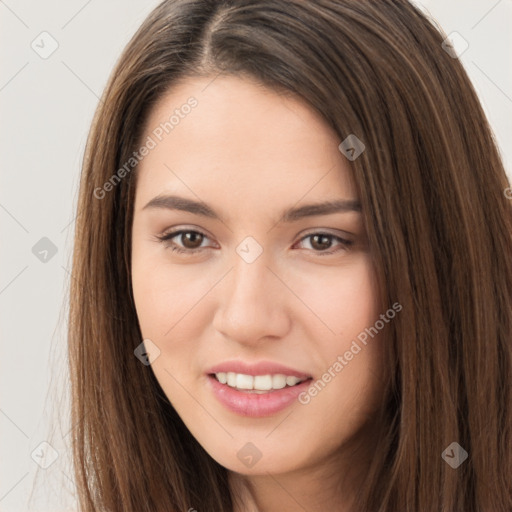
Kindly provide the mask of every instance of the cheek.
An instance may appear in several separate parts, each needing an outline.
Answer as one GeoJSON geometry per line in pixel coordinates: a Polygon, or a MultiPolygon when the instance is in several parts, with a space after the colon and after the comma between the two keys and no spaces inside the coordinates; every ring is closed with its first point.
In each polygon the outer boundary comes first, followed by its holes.
{"type": "Polygon", "coordinates": [[[329,341],[325,344],[329,347],[343,348],[343,342],[355,336],[375,321],[377,315],[379,293],[371,260],[368,254],[357,254],[342,266],[317,273],[313,275],[309,272],[302,275],[300,279],[295,278],[295,292],[313,314],[304,316],[304,321],[307,317],[312,328],[314,324],[326,335],[322,338],[329,341]]]}
{"type": "Polygon", "coordinates": [[[190,388],[191,370],[197,363],[198,342],[209,314],[207,295],[210,285],[207,279],[198,279],[193,277],[192,267],[172,267],[164,262],[151,262],[149,258],[134,258],[132,268],[133,293],[137,315],[143,339],[150,339],[159,349],[159,356],[152,362],[151,367],[157,379],[167,395],[174,405],[183,408],[182,402],[187,403],[187,395],[183,393],[183,385],[190,388]]]}
{"type": "Polygon", "coordinates": [[[318,384],[310,388],[311,393],[304,397],[302,404],[308,411],[309,418],[316,418],[320,415],[332,421],[333,429],[326,428],[326,435],[330,432],[335,438],[342,426],[348,432],[354,429],[372,413],[379,404],[379,393],[383,385],[384,370],[382,366],[384,348],[380,333],[368,335],[368,329],[374,325],[383,311],[379,311],[380,293],[370,255],[359,257],[342,269],[338,268],[335,275],[317,279],[314,287],[305,282],[299,292],[315,315],[308,315],[309,321],[307,325],[310,339],[314,341],[314,352],[319,355],[321,374],[316,376],[318,384]]]}
{"type": "Polygon", "coordinates": [[[132,267],[132,278],[134,299],[140,326],[144,337],[164,338],[170,335],[176,327],[186,321],[189,315],[200,315],[203,310],[203,300],[215,282],[210,275],[203,273],[198,279],[198,271],[191,266],[173,266],[165,262],[134,257],[132,267]]]}
{"type": "Polygon", "coordinates": [[[211,353],[212,348],[208,342],[210,336],[205,336],[205,331],[211,326],[213,314],[211,291],[219,279],[218,272],[199,270],[195,265],[173,265],[159,257],[152,260],[150,255],[138,258],[136,254],[132,261],[132,278],[134,299],[139,325],[143,339],[150,339],[159,349],[159,355],[151,364],[152,371],[166,394],[181,415],[191,408],[190,398],[184,389],[191,389],[197,384],[196,380],[201,371],[203,360],[209,361],[216,355],[211,353]]]}

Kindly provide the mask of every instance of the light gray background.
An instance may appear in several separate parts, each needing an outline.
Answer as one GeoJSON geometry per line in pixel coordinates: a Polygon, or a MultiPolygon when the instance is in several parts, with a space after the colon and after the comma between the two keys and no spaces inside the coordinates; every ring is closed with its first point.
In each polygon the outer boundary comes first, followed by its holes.
{"type": "MultiPolygon", "coordinates": [[[[65,403],[68,386],[65,351],[67,303],[66,292],[70,276],[74,210],[81,159],[92,115],[108,76],[123,47],[157,1],[75,0],[65,2],[0,0],[1,52],[0,84],[2,181],[0,191],[0,217],[2,236],[0,291],[2,354],[0,424],[1,440],[0,511],[54,511],[75,510],[67,444],[69,428],[65,403]],[[48,31],[60,46],[49,58],[43,60],[30,45],[44,31],[48,31]],[[58,252],[46,262],[39,261],[31,249],[43,237],[50,238],[58,252]],[[49,461],[53,451],[44,445],[37,449],[43,441],[49,442],[59,457],[48,469],[41,469],[34,460],[49,461]],[[33,498],[29,504],[28,498],[33,489],[33,498]]],[[[510,176],[512,153],[510,145],[512,130],[512,0],[456,0],[426,0],[418,3],[430,12],[448,34],[456,30],[470,44],[461,59],[476,87],[495,133],[510,176]]]]}

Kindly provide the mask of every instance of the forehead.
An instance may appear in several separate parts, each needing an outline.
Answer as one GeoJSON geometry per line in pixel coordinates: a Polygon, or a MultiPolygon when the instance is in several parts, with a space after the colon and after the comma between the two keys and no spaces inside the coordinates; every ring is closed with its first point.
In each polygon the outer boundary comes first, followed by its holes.
{"type": "Polygon", "coordinates": [[[239,195],[258,193],[262,197],[289,202],[307,194],[309,199],[319,198],[326,194],[351,198],[357,197],[348,162],[338,149],[340,139],[316,111],[304,102],[290,95],[284,95],[250,80],[236,77],[187,78],[161,97],[150,113],[145,125],[142,142],[152,139],[154,146],[138,165],[138,195],[150,196],[166,191],[177,192],[187,188],[198,196],[215,194],[226,201],[235,193],[239,195]]]}

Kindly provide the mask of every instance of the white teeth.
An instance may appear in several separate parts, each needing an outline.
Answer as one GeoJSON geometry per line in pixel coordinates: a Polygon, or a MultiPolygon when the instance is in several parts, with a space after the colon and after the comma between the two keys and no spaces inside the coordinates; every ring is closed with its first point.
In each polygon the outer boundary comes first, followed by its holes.
{"type": "Polygon", "coordinates": [[[293,386],[305,380],[295,376],[286,376],[282,374],[269,375],[271,374],[254,376],[244,374],[240,374],[232,372],[220,372],[215,374],[218,381],[231,387],[243,390],[252,390],[256,392],[263,392],[275,389],[275,390],[282,389],[287,386],[293,386]]]}
{"type": "Polygon", "coordinates": [[[236,387],[236,374],[232,372],[228,372],[227,375],[227,382],[228,386],[232,387],[236,387]]]}
{"type": "Polygon", "coordinates": [[[277,374],[272,376],[272,385],[273,389],[281,389],[285,387],[286,385],[286,376],[281,374],[277,374]]]}
{"type": "Polygon", "coordinates": [[[236,374],[236,387],[239,389],[249,389],[247,390],[253,389],[254,377],[249,375],[241,374],[236,374]]]}
{"type": "Polygon", "coordinates": [[[287,376],[286,379],[286,385],[291,386],[293,386],[297,384],[301,380],[297,377],[291,376],[287,376]]]}
{"type": "Polygon", "coordinates": [[[257,390],[261,390],[264,391],[272,389],[272,376],[270,375],[264,375],[262,376],[255,376],[254,380],[254,384],[253,388],[257,390]]]}

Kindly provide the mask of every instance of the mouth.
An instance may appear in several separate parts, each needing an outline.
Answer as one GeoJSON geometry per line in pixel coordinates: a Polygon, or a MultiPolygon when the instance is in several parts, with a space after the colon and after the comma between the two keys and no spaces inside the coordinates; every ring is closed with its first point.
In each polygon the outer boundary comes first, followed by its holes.
{"type": "Polygon", "coordinates": [[[209,377],[214,378],[221,384],[225,385],[240,392],[254,394],[264,394],[275,391],[296,386],[307,380],[312,379],[309,377],[301,377],[293,375],[276,374],[254,375],[255,376],[241,373],[229,372],[219,372],[210,374],[209,377]]]}
{"type": "Polygon", "coordinates": [[[241,362],[234,361],[222,364],[208,370],[206,374],[210,389],[214,396],[227,410],[240,416],[257,417],[271,416],[280,412],[294,404],[297,400],[298,396],[308,388],[313,378],[312,376],[302,372],[276,364],[263,362],[255,365],[249,365],[241,362]]]}

